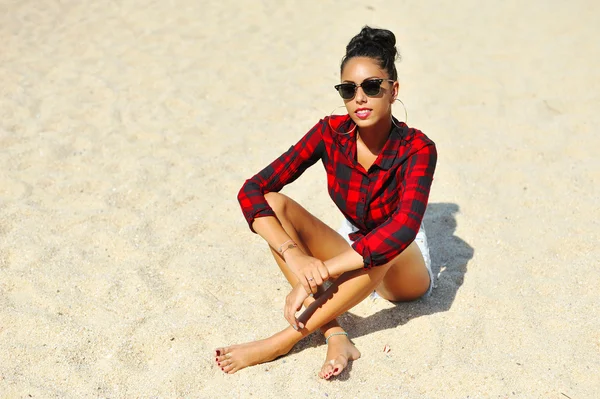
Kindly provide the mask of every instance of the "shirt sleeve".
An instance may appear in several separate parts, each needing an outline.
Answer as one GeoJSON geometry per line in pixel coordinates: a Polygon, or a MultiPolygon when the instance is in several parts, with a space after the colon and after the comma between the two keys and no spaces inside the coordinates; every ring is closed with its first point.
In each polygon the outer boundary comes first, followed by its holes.
{"type": "Polygon", "coordinates": [[[244,183],[238,194],[238,200],[245,218],[250,228],[254,232],[252,225],[256,218],[276,215],[265,199],[264,195],[269,192],[278,192],[286,185],[293,182],[309,167],[323,157],[324,145],[322,134],[324,128],[323,119],[305,134],[301,140],[257,174],[244,183]]]}
{"type": "Polygon", "coordinates": [[[365,268],[382,265],[391,261],[413,242],[419,230],[427,205],[430,190],[437,161],[437,152],[434,144],[424,146],[413,154],[406,160],[406,164],[400,168],[398,179],[401,179],[398,207],[391,217],[379,226],[356,240],[352,246],[356,252],[362,255],[365,268]]]}

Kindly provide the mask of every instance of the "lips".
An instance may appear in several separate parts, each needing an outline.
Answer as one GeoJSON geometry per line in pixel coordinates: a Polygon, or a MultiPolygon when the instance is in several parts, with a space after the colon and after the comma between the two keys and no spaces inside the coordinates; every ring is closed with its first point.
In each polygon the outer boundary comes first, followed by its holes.
{"type": "Polygon", "coordinates": [[[367,119],[370,115],[372,111],[371,109],[365,108],[360,108],[355,111],[355,113],[358,118],[362,120],[367,119]]]}

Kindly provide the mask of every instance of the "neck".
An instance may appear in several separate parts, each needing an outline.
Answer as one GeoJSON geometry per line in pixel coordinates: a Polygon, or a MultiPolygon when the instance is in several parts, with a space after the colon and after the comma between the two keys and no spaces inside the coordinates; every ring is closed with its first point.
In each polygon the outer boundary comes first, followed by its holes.
{"type": "Polygon", "coordinates": [[[358,137],[367,147],[373,154],[378,154],[383,148],[388,138],[391,128],[392,123],[391,120],[391,115],[390,118],[385,118],[380,121],[375,125],[368,127],[358,129],[358,137]]]}

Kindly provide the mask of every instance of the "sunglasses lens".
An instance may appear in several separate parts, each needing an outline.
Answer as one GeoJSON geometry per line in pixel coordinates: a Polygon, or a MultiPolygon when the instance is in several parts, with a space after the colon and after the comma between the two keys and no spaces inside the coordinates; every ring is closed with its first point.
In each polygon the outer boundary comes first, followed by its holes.
{"type": "MultiPolygon", "coordinates": [[[[371,97],[379,95],[381,91],[381,85],[384,79],[372,79],[370,80],[365,80],[360,86],[366,95],[371,97]]],[[[348,100],[352,99],[355,95],[357,88],[356,84],[348,83],[344,83],[334,86],[338,91],[340,95],[343,99],[348,100]]]]}
{"type": "Polygon", "coordinates": [[[367,80],[369,81],[364,81],[362,84],[362,88],[365,94],[369,96],[375,96],[379,94],[380,92],[381,84],[382,82],[378,80],[367,80]]]}
{"type": "Polygon", "coordinates": [[[343,99],[349,99],[353,98],[356,90],[356,86],[352,84],[340,84],[338,87],[338,91],[340,95],[343,99]]]}

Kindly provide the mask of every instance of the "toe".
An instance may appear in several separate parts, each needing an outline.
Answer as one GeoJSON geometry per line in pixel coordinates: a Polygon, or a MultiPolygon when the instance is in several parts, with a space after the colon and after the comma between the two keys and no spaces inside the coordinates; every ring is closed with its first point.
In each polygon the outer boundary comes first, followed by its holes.
{"type": "Polygon", "coordinates": [[[347,364],[347,360],[345,356],[341,355],[340,355],[334,361],[332,374],[336,376],[340,374],[346,366],[347,364]]]}
{"type": "Polygon", "coordinates": [[[321,370],[319,374],[321,377],[327,379],[333,372],[333,365],[331,361],[326,361],[323,365],[321,370]]]}
{"type": "Polygon", "coordinates": [[[320,378],[324,378],[325,374],[324,370],[323,372],[323,367],[318,373],[318,375],[320,378]]]}
{"type": "Polygon", "coordinates": [[[226,373],[230,373],[234,370],[234,366],[233,364],[229,364],[223,367],[222,366],[222,370],[226,373]]]}
{"type": "Polygon", "coordinates": [[[216,353],[219,353],[219,355],[216,355],[215,358],[217,363],[222,363],[226,360],[230,358],[231,358],[231,354],[229,348],[220,348],[216,350],[216,353]]]}
{"type": "Polygon", "coordinates": [[[225,356],[226,354],[230,352],[230,348],[225,347],[221,347],[216,349],[214,354],[216,358],[221,358],[225,356]]]}
{"type": "Polygon", "coordinates": [[[327,360],[323,365],[319,374],[321,378],[323,378],[327,380],[333,375],[334,364],[334,360],[332,358],[331,360],[327,360]]]}

